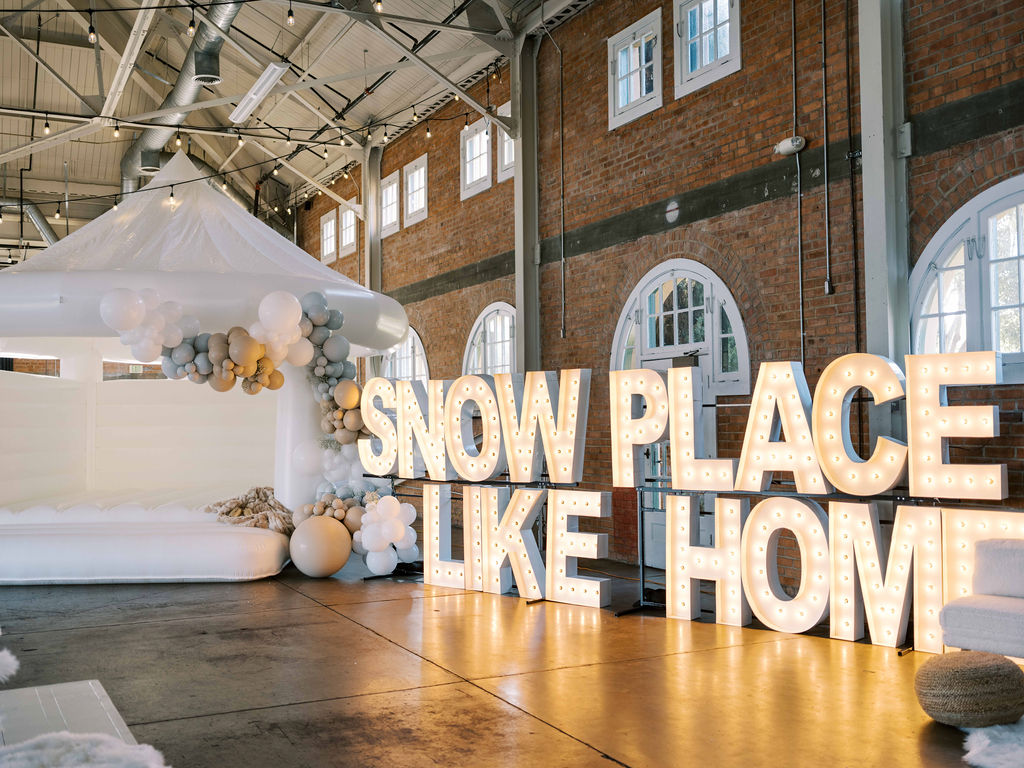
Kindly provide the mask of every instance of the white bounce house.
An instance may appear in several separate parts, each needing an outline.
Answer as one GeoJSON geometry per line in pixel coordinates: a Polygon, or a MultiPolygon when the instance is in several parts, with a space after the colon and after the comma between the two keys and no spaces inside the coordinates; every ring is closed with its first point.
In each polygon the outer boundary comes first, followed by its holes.
{"type": "Polygon", "coordinates": [[[287,537],[269,530],[220,524],[202,507],[258,486],[274,485],[276,498],[292,510],[312,499],[311,479],[290,467],[294,446],[320,437],[320,409],[311,397],[306,369],[283,365],[284,386],[247,396],[238,387],[227,392],[174,380],[102,380],[103,360],[129,361],[132,355],[100,317],[100,298],[112,289],[155,290],[197,318],[204,333],[252,324],[261,298],[276,290],[300,296],[318,290],[346,317],[341,331],[358,354],[389,348],[404,338],[408,324],[402,306],[328,269],[209,185],[181,152],[141,191],[123,199],[117,207],[28,261],[0,272],[0,356],[37,355],[61,359],[61,378],[0,372],[0,584],[252,579],[277,573],[288,559],[287,537]]]}

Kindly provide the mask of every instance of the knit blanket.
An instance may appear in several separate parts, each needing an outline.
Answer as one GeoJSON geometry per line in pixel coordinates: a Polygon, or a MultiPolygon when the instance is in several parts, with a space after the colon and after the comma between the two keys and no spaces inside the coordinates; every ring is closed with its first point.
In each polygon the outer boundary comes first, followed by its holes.
{"type": "Polygon", "coordinates": [[[253,487],[242,495],[208,505],[203,510],[208,513],[216,513],[218,522],[247,527],[264,528],[290,536],[294,530],[291,511],[275,499],[273,488],[268,487],[253,487]]]}

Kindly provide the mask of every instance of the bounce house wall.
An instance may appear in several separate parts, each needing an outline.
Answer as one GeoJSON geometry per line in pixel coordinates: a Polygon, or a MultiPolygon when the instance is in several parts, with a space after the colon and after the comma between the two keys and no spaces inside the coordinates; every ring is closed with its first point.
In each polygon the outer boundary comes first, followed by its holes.
{"type": "Polygon", "coordinates": [[[0,422],[4,428],[3,438],[0,442],[0,505],[42,496],[56,496],[84,488],[86,484],[87,427],[87,384],[44,376],[3,372],[0,376],[0,422]]]}
{"type": "Polygon", "coordinates": [[[98,383],[95,411],[95,444],[92,487],[100,489],[193,487],[214,485],[240,493],[253,486],[273,484],[277,396],[268,390],[250,397],[237,388],[227,393],[217,393],[208,387],[170,380],[127,380],[98,383]]]}

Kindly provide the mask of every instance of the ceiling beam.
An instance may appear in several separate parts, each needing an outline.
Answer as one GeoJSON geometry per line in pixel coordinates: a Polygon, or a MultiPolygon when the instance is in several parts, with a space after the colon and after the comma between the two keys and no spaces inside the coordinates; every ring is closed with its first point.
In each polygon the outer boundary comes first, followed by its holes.
{"type": "Polygon", "coordinates": [[[106,116],[110,116],[114,114],[132,73],[139,54],[143,46],[156,13],[155,9],[149,8],[138,11],[124,51],[123,51],[109,90],[106,95],[101,113],[106,116]]]}
{"type": "Polygon", "coordinates": [[[497,39],[497,30],[476,27],[448,24],[435,20],[384,13],[369,12],[356,9],[348,9],[336,6],[319,3],[311,0],[268,0],[271,4],[286,5],[291,5],[329,13],[343,15],[356,20],[378,19],[382,22],[398,24],[407,24],[441,31],[465,34],[476,37],[490,44],[499,45],[504,42],[497,39]]]}
{"type": "MultiPolygon", "coordinates": [[[[364,217],[362,205],[355,204],[351,204],[328,187],[324,185],[295,167],[284,158],[279,158],[276,162],[281,165],[310,184],[323,192],[341,205],[353,211],[361,221],[364,217]]],[[[276,157],[276,153],[259,143],[254,141],[254,145],[264,151],[268,156],[276,157]]]]}
{"type": "Polygon", "coordinates": [[[0,22],[0,31],[2,31],[17,44],[17,46],[50,74],[67,91],[80,102],[85,107],[88,114],[95,114],[95,110],[89,102],[54,69],[40,56],[38,55],[9,29],[0,22]]]}
{"type": "Polygon", "coordinates": [[[70,141],[84,138],[100,131],[108,124],[100,118],[93,118],[90,122],[81,124],[71,128],[26,143],[1,153],[0,154],[0,164],[8,163],[14,160],[56,147],[70,141]]]}

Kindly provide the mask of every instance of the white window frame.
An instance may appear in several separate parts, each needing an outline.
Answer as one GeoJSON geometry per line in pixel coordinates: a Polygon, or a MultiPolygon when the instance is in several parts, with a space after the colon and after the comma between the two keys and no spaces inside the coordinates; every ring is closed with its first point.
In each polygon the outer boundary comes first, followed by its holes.
{"type": "Polygon", "coordinates": [[[489,135],[490,121],[486,118],[482,118],[460,131],[460,199],[465,200],[490,188],[492,184],[492,164],[490,134],[489,135]],[[486,174],[481,178],[471,183],[467,183],[467,147],[470,139],[482,132],[486,134],[483,144],[486,155],[486,174]]]}
{"type": "MultiPolygon", "coordinates": [[[[496,131],[497,136],[496,159],[497,170],[496,174],[498,183],[500,183],[513,178],[515,169],[515,142],[504,129],[499,126],[496,131]],[[511,162],[505,162],[506,149],[510,145],[513,157],[511,162]]],[[[498,107],[497,115],[506,117],[511,116],[511,102],[509,101],[498,107]]]]}
{"type": "Polygon", "coordinates": [[[383,355],[380,366],[380,376],[384,378],[420,381],[425,384],[429,379],[429,367],[424,346],[418,333],[410,326],[405,340],[391,348],[383,355]],[[412,365],[412,375],[401,377],[395,376],[395,369],[396,363],[400,358],[409,359],[412,365]]]}
{"type": "Polygon", "coordinates": [[[425,219],[428,214],[428,173],[427,154],[425,153],[404,166],[402,173],[403,219],[403,225],[407,227],[425,219]],[[423,202],[422,207],[415,209],[411,208],[408,184],[410,175],[420,170],[423,170],[423,202]]]}
{"type": "Polygon", "coordinates": [[[488,354],[489,346],[487,338],[484,342],[484,358],[482,370],[470,370],[470,356],[479,334],[485,333],[487,321],[490,317],[501,314],[510,316],[511,337],[498,343],[509,343],[509,372],[514,373],[518,371],[516,349],[516,312],[514,307],[507,302],[499,301],[489,305],[478,315],[468,337],[464,353],[462,369],[464,375],[473,374],[492,374],[496,372],[507,372],[500,370],[495,370],[492,366],[488,354]]]}
{"type": "Polygon", "coordinates": [[[381,238],[384,238],[399,231],[401,224],[401,204],[400,171],[398,169],[380,181],[380,191],[381,238]],[[393,222],[386,224],[384,220],[385,196],[385,191],[394,188],[395,200],[395,218],[393,222]]]}
{"type": "Polygon", "coordinates": [[[675,98],[677,99],[702,88],[741,69],[741,0],[728,0],[729,10],[729,54],[699,68],[692,73],[688,73],[688,36],[687,13],[692,8],[700,6],[703,0],[678,0],[674,6],[674,40],[675,98]]]}
{"type": "Polygon", "coordinates": [[[338,223],[337,208],[333,208],[328,212],[320,217],[320,259],[323,264],[332,264],[337,260],[338,254],[338,223]],[[329,225],[330,229],[329,233],[326,231],[329,225]],[[330,248],[326,247],[330,241],[330,248]]]}
{"type": "MultiPolygon", "coordinates": [[[[990,273],[993,243],[988,230],[988,218],[1010,207],[1024,205],[1024,173],[999,183],[979,194],[956,211],[939,229],[926,245],[911,274],[910,281],[911,313],[911,343],[914,354],[920,352],[918,336],[923,306],[931,287],[951,254],[964,247],[966,327],[966,351],[998,350],[994,336],[990,273]]],[[[1001,353],[1004,383],[1024,384],[1024,350],[1020,353],[1001,353]]],[[[1019,218],[1017,223],[1018,249],[1020,254],[1024,230],[1019,218]]],[[[1019,258],[1017,268],[1024,273],[1024,258],[1019,258]]]]}
{"type": "Polygon", "coordinates": [[[662,42],[661,9],[659,8],[620,32],[608,39],[608,112],[609,130],[613,130],[661,107],[663,102],[662,73],[662,42]],[[653,90],[651,94],[642,97],[622,107],[618,107],[618,53],[624,47],[649,34],[655,35],[653,61],[653,90]]]}
{"type": "MultiPolygon", "coordinates": [[[[358,219],[353,209],[344,206],[340,206],[338,212],[339,221],[338,232],[339,256],[344,256],[352,254],[357,250],[358,236],[358,219]],[[350,243],[344,243],[344,233],[351,223],[352,239],[350,243]]],[[[356,203],[355,197],[347,201],[353,207],[356,203]]]]}
{"type": "Polygon", "coordinates": [[[704,379],[705,403],[720,395],[741,395],[750,393],[750,368],[747,335],[738,306],[730,290],[717,274],[699,262],[683,258],[667,260],[651,270],[637,283],[622,309],[613,339],[610,370],[623,370],[627,347],[634,351],[630,368],[646,367],[650,361],[692,355],[697,357],[704,379]],[[704,285],[704,342],[657,346],[649,344],[646,299],[652,289],[664,282],[688,276],[704,285]],[[720,339],[731,335],[735,340],[738,371],[723,371],[720,339]],[[726,313],[732,329],[732,334],[723,333],[721,311],[726,313]]]}

